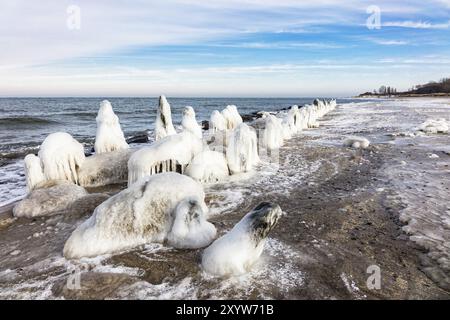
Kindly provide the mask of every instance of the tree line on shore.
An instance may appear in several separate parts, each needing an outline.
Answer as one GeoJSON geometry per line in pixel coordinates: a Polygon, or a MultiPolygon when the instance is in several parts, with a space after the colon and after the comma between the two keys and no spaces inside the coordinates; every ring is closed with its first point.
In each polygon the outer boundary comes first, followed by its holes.
{"type": "Polygon", "coordinates": [[[389,86],[383,85],[378,89],[373,90],[373,92],[366,92],[358,96],[392,96],[403,95],[401,96],[410,95],[446,95],[450,94],[450,78],[444,78],[439,81],[431,81],[425,84],[420,85],[416,85],[412,87],[408,90],[399,92],[396,88],[389,86]]]}

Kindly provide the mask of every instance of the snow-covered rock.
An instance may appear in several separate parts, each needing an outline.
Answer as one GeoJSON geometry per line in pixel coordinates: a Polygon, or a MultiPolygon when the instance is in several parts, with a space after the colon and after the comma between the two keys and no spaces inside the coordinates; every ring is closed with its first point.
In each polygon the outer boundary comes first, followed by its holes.
{"type": "Polygon", "coordinates": [[[205,195],[201,184],[186,176],[175,173],[165,173],[151,176],[143,179],[105,201],[95,209],[93,215],[76,229],[67,241],[64,247],[64,257],[73,258],[89,257],[116,252],[152,242],[162,242],[167,240],[168,244],[180,248],[199,248],[207,245],[215,238],[216,228],[206,220],[207,209],[204,199],[205,195]]]}
{"type": "Polygon", "coordinates": [[[353,148],[358,149],[365,149],[369,147],[370,143],[370,142],[367,138],[361,137],[350,137],[344,141],[344,146],[353,148]]]}
{"type": "Polygon", "coordinates": [[[61,212],[69,207],[73,202],[88,194],[84,188],[65,180],[53,180],[51,181],[45,181],[35,186],[35,188],[22,200],[13,208],[13,214],[17,217],[28,217],[28,218],[53,215],[61,212]]]}
{"type": "Polygon", "coordinates": [[[445,119],[429,119],[424,122],[424,123],[420,125],[419,130],[423,132],[431,134],[444,133],[448,133],[449,129],[449,125],[445,119]]]}
{"type": "Polygon", "coordinates": [[[128,176],[128,161],[131,156],[136,150],[134,149],[126,149],[100,154],[96,154],[86,158],[79,170],[78,169],[79,184],[84,187],[97,187],[127,182],[128,176]]]}

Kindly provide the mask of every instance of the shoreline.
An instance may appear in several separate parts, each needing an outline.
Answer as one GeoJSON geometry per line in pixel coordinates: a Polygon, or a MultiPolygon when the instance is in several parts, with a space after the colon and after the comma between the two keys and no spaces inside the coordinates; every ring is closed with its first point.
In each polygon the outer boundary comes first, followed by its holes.
{"type": "Polygon", "coordinates": [[[435,94],[407,94],[387,95],[362,95],[354,96],[355,99],[362,98],[362,99],[367,98],[373,99],[378,98],[382,99],[409,98],[449,98],[450,94],[444,93],[439,93],[435,94]]]}

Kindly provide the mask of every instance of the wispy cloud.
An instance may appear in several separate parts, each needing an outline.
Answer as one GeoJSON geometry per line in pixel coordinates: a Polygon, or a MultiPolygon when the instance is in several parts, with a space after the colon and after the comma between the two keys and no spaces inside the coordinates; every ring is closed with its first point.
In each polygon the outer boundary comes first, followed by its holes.
{"type": "Polygon", "coordinates": [[[387,27],[397,27],[404,28],[423,29],[448,29],[450,26],[450,21],[449,21],[445,23],[434,23],[419,21],[392,21],[390,22],[386,22],[382,24],[382,26],[387,27]]]}
{"type": "Polygon", "coordinates": [[[212,46],[223,47],[236,48],[259,49],[296,49],[301,48],[324,49],[334,49],[343,48],[346,46],[331,43],[317,42],[245,42],[241,43],[237,42],[238,43],[224,44],[215,44],[212,46]]]}
{"type": "Polygon", "coordinates": [[[376,44],[387,46],[401,46],[410,44],[410,42],[409,41],[399,40],[391,40],[383,39],[371,38],[367,38],[367,40],[372,42],[376,44]]]}

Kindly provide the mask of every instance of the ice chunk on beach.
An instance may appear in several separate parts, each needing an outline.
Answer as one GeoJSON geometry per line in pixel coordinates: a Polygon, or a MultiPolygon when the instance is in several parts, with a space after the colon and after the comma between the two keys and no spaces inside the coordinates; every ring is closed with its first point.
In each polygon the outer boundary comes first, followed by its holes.
{"type": "Polygon", "coordinates": [[[257,143],[257,136],[254,129],[242,122],[237,128],[233,130],[227,140],[226,157],[231,173],[236,173],[252,171],[254,166],[260,161],[258,154],[257,143]]]}
{"type": "Polygon", "coordinates": [[[175,128],[172,123],[171,108],[169,103],[163,94],[159,99],[159,108],[158,106],[157,116],[155,124],[155,139],[158,140],[168,136],[176,134],[175,128]]]}
{"type": "Polygon", "coordinates": [[[53,133],[46,137],[46,138],[41,145],[38,155],[43,166],[44,175],[47,180],[67,180],[78,184],[78,169],[83,164],[85,157],[83,145],[74,139],[70,134],[63,132],[56,132],[58,133],[53,133]]]}
{"type": "Polygon", "coordinates": [[[119,150],[127,149],[128,145],[126,141],[120,125],[118,116],[114,112],[112,108],[111,104],[107,99],[101,102],[97,117],[96,116],[97,128],[96,137],[94,147],[96,153],[99,154],[119,150]]]}
{"type": "Polygon", "coordinates": [[[148,147],[141,148],[132,155],[128,162],[128,186],[143,177],[159,173],[170,172],[175,172],[184,173],[186,167],[195,155],[201,152],[203,147],[202,141],[188,131],[184,131],[178,134],[168,136],[155,142],[148,147]]]}
{"type": "Polygon", "coordinates": [[[186,169],[186,174],[199,182],[208,183],[220,181],[229,175],[229,171],[226,159],[222,152],[213,151],[209,150],[205,150],[194,157],[191,162],[186,169]]]}
{"type": "Polygon", "coordinates": [[[214,239],[216,232],[215,227],[206,220],[207,209],[204,199],[205,195],[201,184],[189,177],[175,173],[164,173],[155,175],[142,179],[104,202],[96,208],[92,216],[77,228],[67,241],[64,247],[64,257],[72,258],[90,257],[128,249],[151,242],[162,242],[167,239],[170,245],[182,248],[196,248],[208,245],[214,239]]]}
{"type": "Polygon", "coordinates": [[[361,137],[353,137],[346,139],[344,142],[344,146],[353,148],[358,149],[365,149],[369,147],[370,143],[370,142],[367,138],[361,137]]]}
{"type": "Polygon", "coordinates": [[[430,119],[426,120],[423,124],[420,125],[419,130],[423,132],[431,134],[444,133],[448,133],[449,129],[449,126],[446,120],[441,118],[442,119],[430,119]]]}

